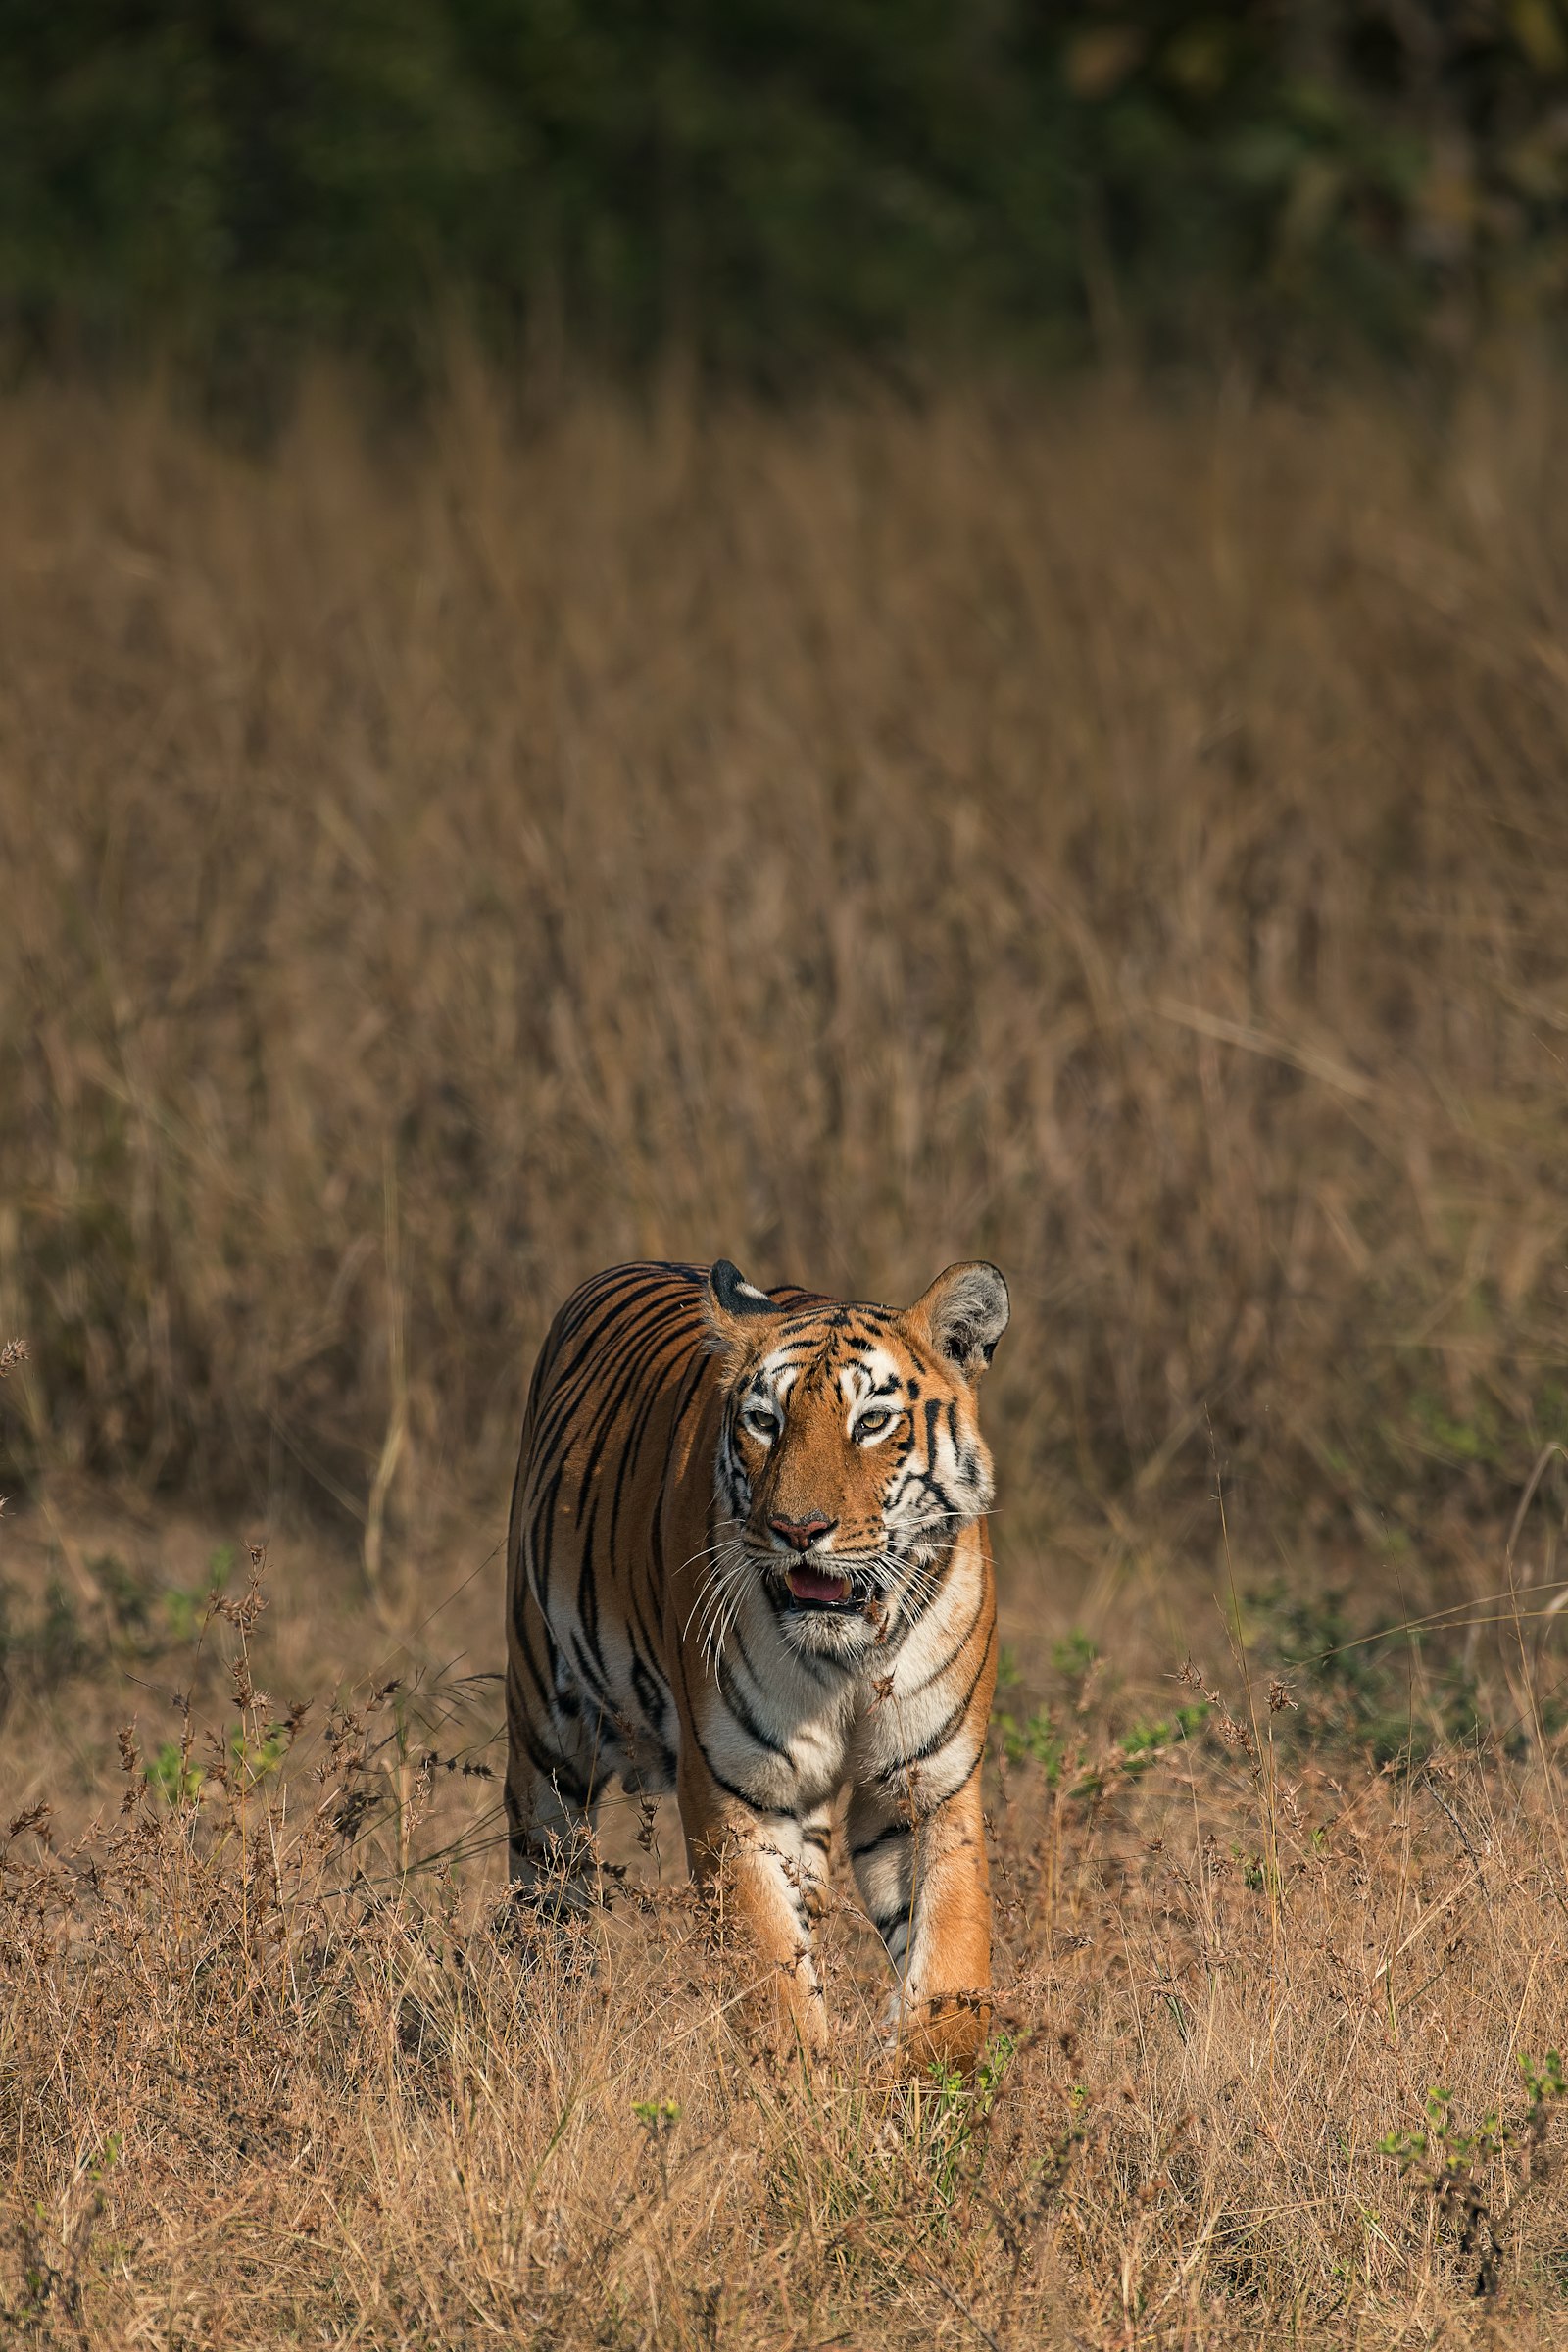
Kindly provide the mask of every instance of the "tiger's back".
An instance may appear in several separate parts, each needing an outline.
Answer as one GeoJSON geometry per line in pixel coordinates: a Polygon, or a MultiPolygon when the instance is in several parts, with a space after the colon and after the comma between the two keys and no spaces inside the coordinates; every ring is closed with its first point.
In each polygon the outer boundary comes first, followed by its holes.
{"type": "MultiPolygon", "coordinates": [[[[678,1729],[664,1621],[669,1592],[668,1565],[686,1565],[705,1544],[718,1418],[719,1374],[706,1314],[708,1268],[654,1261],[613,1267],[587,1280],[564,1303],[548,1332],[531,1383],[508,1536],[508,1718],[512,1744],[507,1796],[514,1840],[577,1826],[577,1816],[615,1778],[652,1795],[676,1788],[678,1729]]],[[[780,1302],[806,1302],[810,1295],[788,1287],[773,1295],[780,1302]]]]}

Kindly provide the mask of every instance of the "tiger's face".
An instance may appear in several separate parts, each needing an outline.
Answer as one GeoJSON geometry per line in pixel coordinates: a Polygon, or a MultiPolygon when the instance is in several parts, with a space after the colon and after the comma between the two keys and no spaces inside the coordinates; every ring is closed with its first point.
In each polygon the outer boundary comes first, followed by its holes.
{"type": "Polygon", "coordinates": [[[953,1266],[907,1310],[857,1303],[781,1307],[721,1259],[710,1275],[709,1320],[726,1371],[723,1418],[715,1467],[722,1580],[757,1579],[788,1639],[802,1651],[852,1659],[908,1627],[936,1594],[943,1561],[958,1532],[990,1508],[994,1467],[977,1423],[977,1387],[1009,1317],[1006,1285],[997,1268],[980,1260],[953,1266]]]}

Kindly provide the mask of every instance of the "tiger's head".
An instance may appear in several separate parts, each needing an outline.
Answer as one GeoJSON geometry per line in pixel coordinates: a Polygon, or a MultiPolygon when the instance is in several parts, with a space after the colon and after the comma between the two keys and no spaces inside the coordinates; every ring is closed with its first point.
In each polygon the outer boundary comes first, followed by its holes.
{"type": "Polygon", "coordinates": [[[977,1389],[1010,1314],[1006,1284],[996,1266],[980,1260],[953,1265],[907,1309],[825,1301],[779,1303],[747,1282],[730,1260],[719,1260],[710,1272],[707,1309],[712,1345],[722,1358],[725,1395],[714,1475],[723,1548],[716,1551],[714,1581],[734,1593],[742,1580],[759,1580],[788,1639],[800,1649],[848,1661],[907,1628],[936,1595],[943,1560],[960,1530],[988,1511],[994,1493],[992,1460],[977,1424],[977,1389]]]}

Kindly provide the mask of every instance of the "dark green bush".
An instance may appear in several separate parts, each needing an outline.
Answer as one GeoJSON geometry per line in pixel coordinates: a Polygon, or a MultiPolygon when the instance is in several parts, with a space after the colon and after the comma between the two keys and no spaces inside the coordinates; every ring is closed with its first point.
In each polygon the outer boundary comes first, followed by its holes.
{"type": "Polygon", "coordinates": [[[1259,347],[1350,334],[1394,347],[1464,333],[1496,310],[1542,312],[1568,282],[1568,25],[1559,0],[1270,3],[1115,0],[1052,9],[1006,0],[11,0],[0,28],[0,317],[18,353],[116,353],[153,345],[234,365],[259,348],[326,341],[416,361],[435,322],[458,311],[502,344],[528,333],[624,364],[678,342],[718,368],[775,381],[830,352],[1000,350],[1054,357],[1106,347],[1157,353],[1232,338],[1259,347]]]}

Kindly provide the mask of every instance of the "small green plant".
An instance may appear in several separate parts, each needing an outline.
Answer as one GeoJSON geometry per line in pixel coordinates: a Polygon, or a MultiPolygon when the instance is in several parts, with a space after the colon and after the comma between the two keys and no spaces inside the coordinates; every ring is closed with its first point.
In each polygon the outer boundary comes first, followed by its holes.
{"type": "Polygon", "coordinates": [[[1471,1418],[1459,1419],[1431,1392],[1420,1388],[1410,1396],[1408,1441],[1418,1452],[1427,1453],[1450,1467],[1476,1463],[1502,1468],[1509,1460],[1509,1446],[1497,1408],[1487,1397],[1478,1398],[1471,1418]]]}
{"type": "Polygon", "coordinates": [[[1108,1754],[1091,1763],[1080,1740],[1071,1744],[1048,1706],[1042,1705],[1022,1720],[1005,1711],[996,1717],[995,1726],[1006,1763],[1016,1767],[1030,1762],[1038,1766],[1047,1785],[1081,1800],[1099,1794],[1116,1781],[1134,1780],[1150,1769],[1171,1745],[1200,1732],[1207,1721],[1209,1709],[1205,1702],[1189,1702],[1177,1708],[1172,1716],[1147,1719],[1133,1724],[1121,1735],[1108,1754]]]}
{"type": "Polygon", "coordinates": [[[1426,2128],[1390,2132],[1378,2143],[1380,2152],[1396,2161],[1404,2177],[1414,2176],[1442,2220],[1453,2229],[1459,2260],[1475,2264],[1472,2291],[1477,2297],[1494,2294],[1499,2281],[1503,2249],[1498,2227],[1522,2196],[1544,2175],[1544,2153],[1552,2114],[1568,2093],[1568,2076],[1559,2052],[1550,2049],[1539,2064],[1523,2052],[1517,2057],[1528,2100],[1524,2116],[1517,2124],[1505,2124],[1498,2111],[1489,2112],[1477,2127],[1466,2132],[1453,2121],[1451,2090],[1434,2086],[1425,2095],[1426,2128]],[[1494,2221],[1487,2175],[1508,2152],[1519,2153],[1519,2188],[1494,2221]]]}
{"type": "Polygon", "coordinates": [[[172,1587],[165,1591],[163,1600],[170,1636],[176,1643],[194,1641],[203,1629],[219,1597],[228,1587],[236,1562],[236,1548],[231,1543],[218,1544],[210,1555],[206,1583],[191,1589],[172,1587]]]}
{"type": "Polygon", "coordinates": [[[292,1733],[287,1723],[269,1723],[261,1736],[248,1736],[243,1724],[236,1723],[229,1734],[228,1750],[231,1770],[241,1781],[247,1791],[276,1772],[291,1744],[292,1733]]]}
{"type": "MultiPolygon", "coordinates": [[[[1292,1676],[1303,1678],[1304,1719],[1312,1728],[1369,1754],[1374,1765],[1415,1770],[1437,1749],[1474,1740],[1483,1726],[1474,1672],[1459,1657],[1424,1668],[1418,1704],[1412,1705],[1411,1669],[1426,1648],[1422,1630],[1385,1621],[1355,1632],[1345,1592],[1298,1592],[1277,1582],[1249,1591],[1245,1598],[1251,1642],[1292,1676]]],[[[1523,1735],[1515,1733],[1513,1752],[1523,1752],[1523,1735]]]]}
{"type": "Polygon", "coordinates": [[[669,2130],[679,2118],[680,2104],[675,2100],[666,2098],[662,2100],[638,2101],[632,2103],[632,2113],[635,2119],[652,2137],[669,2130]]]}
{"type": "Polygon", "coordinates": [[[1066,1747],[1054,1725],[1050,1708],[1043,1705],[1022,1720],[1004,1711],[996,1718],[996,1728],[1006,1763],[1017,1766],[1029,1761],[1039,1766],[1049,1787],[1055,1788],[1060,1781],[1067,1759],[1066,1747]]]}
{"type": "Polygon", "coordinates": [[[1066,1636],[1053,1643],[1051,1652],[1053,1668],[1066,1681],[1081,1684],[1100,1660],[1101,1653],[1097,1644],[1079,1629],[1073,1628],[1066,1636]]]}
{"type": "Polygon", "coordinates": [[[146,1782],[172,1806],[198,1801],[204,1774],[201,1767],[193,1763],[178,1741],[170,1740],[164,1742],[144,1766],[146,1782]]]}
{"type": "Polygon", "coordinates": [[[1506,2135],[1496,2112],[1489,2114],[1475,2131],[1461,2132],[1450,2114],[1452,2091],[1432,2086],[1425,2097],[1427,2124],[1425,2130],[1390,2132],[1379,2144],[1381,2152],[1397,2161],[1402,2176],[1416,2175],[1441,2219],[1453,2228],[1459,2259],[1476,2264],[1472,2290],[1478,2297],[1493,2293],[1498,2281],[1502,2249],[1493,2219],[1490,2198],[1484,2180],[1485,2171],[1502,2152],[1506,2135]]]}
{"type": "Polygon", "coordinates": [[[957,2194],[978,2133],[987,2120],[1018,2046],[1015,2037],[1004,2033],[995,2038],[978,2062],[972,2078],[938,2065],[928,2079],[935,2098],[913,2112],[937,2198],[943,2207],[951,2206],[957,2194]]]}
{"type": "Polygon", "coordinates": [[[1172,1717],[1149,1719],[1130,1727],[1120,1736],[1121,1771],[1129,1777],[1134,1777],[1146,1770],[1172,1744],[1195,1736],[1202,1730],[1208,1718],[1209,1710],[1207,1702],[1192,1702],[1179,1706],[1172,1717]]]}

